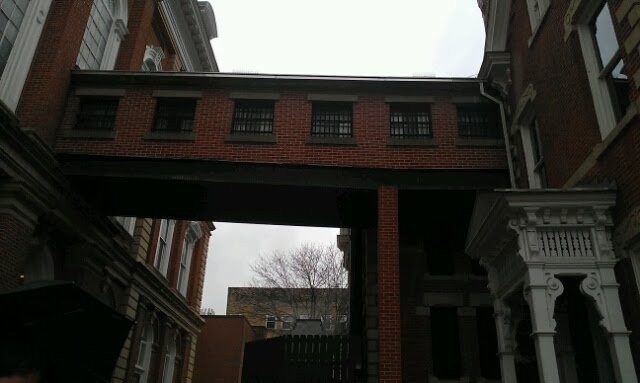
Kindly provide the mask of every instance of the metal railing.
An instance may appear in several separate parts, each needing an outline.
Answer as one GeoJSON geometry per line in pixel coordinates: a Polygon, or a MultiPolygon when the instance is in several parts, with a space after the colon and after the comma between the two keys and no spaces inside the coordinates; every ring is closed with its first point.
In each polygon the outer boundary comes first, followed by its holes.
{"type": "Polygon", "coordinates": [[[359,356],[359,344],[355,338],[346,336],[302,335],[289,335],[275,338],[250,342],[245,345],[242,383],[263,383],[267,382],[288,383],[298,382],[313,383],[327,382],[332,383],[357,382],[355,371],[355,362],[359,356]]]}

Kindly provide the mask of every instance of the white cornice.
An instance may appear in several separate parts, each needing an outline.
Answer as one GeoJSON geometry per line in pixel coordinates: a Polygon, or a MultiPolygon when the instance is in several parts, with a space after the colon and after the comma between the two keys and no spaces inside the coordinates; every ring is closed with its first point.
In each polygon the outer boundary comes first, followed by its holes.
{"type": "Polygon", "coordinates": [[[506,50],[506,46],[510,15],[511,7],[511,0],[494,0],[490,2],[488,19],[487,32],[485,43],[485,52],[494,51],[502,52],[506,50]]]}

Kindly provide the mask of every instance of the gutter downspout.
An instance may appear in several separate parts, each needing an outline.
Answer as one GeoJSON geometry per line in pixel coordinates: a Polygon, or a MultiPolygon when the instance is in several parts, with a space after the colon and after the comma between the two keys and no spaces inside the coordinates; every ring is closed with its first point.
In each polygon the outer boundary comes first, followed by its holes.
{"type": "Polygon", "coordinates": [[[492,96],[485,92],[484,84],[481,80],[480,85],[480,91],[481,95],[494,102],[499,106],[501,118],[503,135],[504,139],[505,146],[507,158],[508,168],[510,180],[510,184],[512,189],[516,189],[516,185],[514,172],[513,165],[513,161],[511,153],[509,136],[508,134],[506,116],[504,104],[501,100],[492,96]]]}

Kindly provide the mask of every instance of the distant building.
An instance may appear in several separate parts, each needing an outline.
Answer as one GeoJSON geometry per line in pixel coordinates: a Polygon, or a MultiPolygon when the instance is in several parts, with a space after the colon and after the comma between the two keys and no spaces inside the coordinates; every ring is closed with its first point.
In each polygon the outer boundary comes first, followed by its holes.
{"type": "Polygon", "coordinates": [[[303,328],[308,329],[310,335],[321,333],[326,334],[346,333],[348,314],[348,288],[322,288],[313,290],[305,288],[267,288],[245,287],[230,287],[228,291],[227,306],[227,315],[244,315],[260,336],[266,338],[286,334],[292,334],[303,335],[303,328]]]}

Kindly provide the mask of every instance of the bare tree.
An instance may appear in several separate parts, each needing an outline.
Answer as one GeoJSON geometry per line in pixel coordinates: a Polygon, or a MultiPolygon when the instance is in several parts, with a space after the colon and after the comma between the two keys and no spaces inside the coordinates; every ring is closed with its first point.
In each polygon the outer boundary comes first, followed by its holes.
{"type": "Polygon", "coordinates": [[[342,264],[342,252],[334,245],[330,245],[314,243],[305,243],[298,247],[287,251],[277,250],[270,254],[262,256],[250,266],[254,275],[251,283],[252,287],[264,289],[254,289],[255,293],[261,295],[253,297],[255,307],[283,318],[302,318],[317,319],[322,317],[326,321],[333,321],[332,327],[337,328],[334,323],[341,318],[345,318],[348,312],[347,273],[342,264]]]}

